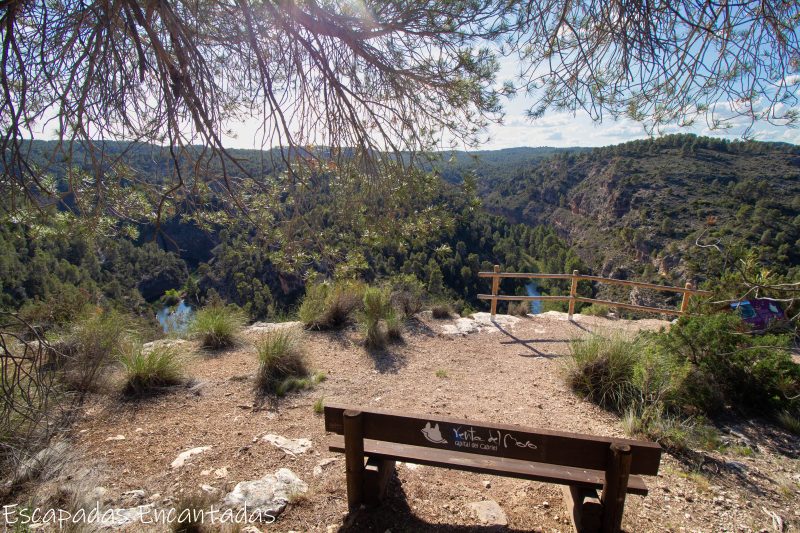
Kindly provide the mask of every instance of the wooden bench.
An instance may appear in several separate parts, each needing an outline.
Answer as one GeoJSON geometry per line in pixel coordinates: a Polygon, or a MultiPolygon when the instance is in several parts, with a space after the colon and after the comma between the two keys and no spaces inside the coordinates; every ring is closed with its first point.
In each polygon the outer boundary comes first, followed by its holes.
{"type": "Polygon", "coordinates": [[[662,449],[655,443],[534,429],[512,425],[492,424],[432,416],[417,416],[383,410],[369,410],[339,405],[326,405],[324,411],[326,431],[338,434],[328,449],[345,454],[348,501],[349,509],[354,510],[362,505],[376,505],[383,498],[397,461],[559,484],[564,486],[565,501],[576,530],[583,532],[597,531],[614,532],[620,531],[626,493],[646,495],[648,490],[641,475],[657,475],[662,449]]]}

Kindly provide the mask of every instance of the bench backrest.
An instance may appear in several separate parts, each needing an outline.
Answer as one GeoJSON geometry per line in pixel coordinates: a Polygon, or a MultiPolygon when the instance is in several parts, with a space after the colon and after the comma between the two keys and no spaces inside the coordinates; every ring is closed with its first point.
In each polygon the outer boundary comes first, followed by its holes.
{"type": "Polygon", "coordinates": [[[630,445],[632,457],[630,475],[655,475],[658,471],[662,449],[658,444],[650,442],[535,429],[512,425],[493,424],[442,417],[410,415],[386,410],[369,410],[343,405],[326,405],[324,409],[326,431],[344,435],[343,413],[347,410],[362,412],[363,426],[363,438],[423,447],[537,462],[555,465],[597,470],[605,470],[609,460],[609,449],[612,442],[630,445]]]}

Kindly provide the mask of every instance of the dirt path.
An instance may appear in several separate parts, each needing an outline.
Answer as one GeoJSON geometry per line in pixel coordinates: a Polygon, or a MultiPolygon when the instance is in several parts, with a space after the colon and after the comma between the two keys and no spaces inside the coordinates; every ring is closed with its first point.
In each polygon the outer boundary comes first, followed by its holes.
{"type": "MultiPolygon", "coordinates": [[[[668,324],[655,320],[631,322],[588,317],[569,323],[562,314],[550,313],[522,320],[513,326],[460,336],[440,334],[447,321],[420,320],[406,336],[403,344],[376,355],[364,350],[355,331],[307,334],[310,366],[329,377],[312,391],[291,395],[270,409],[255,409],[251,378],[257,366],[252,343],[212,356],[190,343],[185,343],[190,373],[198,384],[140,403],[125,403],[107,396],[97,399],[76,431],[74,447],[91,468],[92,486],[103,486],[103,504],[112,508],[149,502],[167,508],[204,486],[219,498],[240,481],[256,479],[286,466],[310,486],[306,496],[293,501],[275,524],[260,527],[265,531],[448,531],[485,530],[466,507],[467,503],[494,499],[506,514],[510,531],[570,531],[558,486],[412,465],[400,465],[387,502],[375,511],[365,511],[345,524],[346,500],[343,459],[327,451],[322,418],[312,410],[316,400],[450,416],[609,436],[624,436],[619,418],[577,398],[565,385],[561,373],[571,339],[595,333],[657,329],[668,324]],[[256,438],[266,433],[312,440],[313,450],[293,457],[256,438]],[[174,469],[169,464],[184,450],[211,445],[211,449],[192,457],[185,467],[174,469]],[[313,473],[322,459],[338,457],[330,463],[313,473]]],[[[774,428],[761,425],[735,427],[736,437],[757,447],[752,455],[712,455],[699,474],[665,453],[660,476],[647,481],[652,490],[648,497],[629,496],[624,523],[626,531],[776,531],[782,519],[784,531],[798,531],[800,513],[795,506],[800,478],[797,441],[774,428]]],[[[61,478],[40,488],[40,495],[52,491],[61,478]]]]}

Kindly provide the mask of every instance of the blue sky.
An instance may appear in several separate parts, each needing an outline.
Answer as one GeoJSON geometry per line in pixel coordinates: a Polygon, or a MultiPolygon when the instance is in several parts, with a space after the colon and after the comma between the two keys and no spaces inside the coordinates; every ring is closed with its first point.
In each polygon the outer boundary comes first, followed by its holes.
{"type": "MultiPolygon", "coordinates": [[[[563,112],[548,112],[542,118],[532,121],[525,116],[525,112],[531,105],[531,101],[520,96],[504,102],[505,118],[502,125],[493,125],[488,132],[490,139],[485,148],[496,149],[523,146],[554,146],[558,147],[579,146],[606,146],[648,137],[643,125],[630,120],[607,120],[602,123],[595,123],[585,114],[574,115],[563,112]]],[[[675,126],[664,128],[664,133],[694,133],[698,135],[727,138],[731,140],[742,137],[749,122],[743,119],[732,120],[733,128],[713,131],[707,128],[703,119],[699,118],[696,122],[696,126],[689,128],[679,128],[675,126]]],[[[792,128],[777,126],[764,122],[755,124],[751,131],[751,136],[757,140],[785,142],[800,144],[800,128],[792,128]]],[[[498,82],[514,78],[518,67],[512,58],[503,58],[501,62],[501,69],[498,75],[498,82]]]]}

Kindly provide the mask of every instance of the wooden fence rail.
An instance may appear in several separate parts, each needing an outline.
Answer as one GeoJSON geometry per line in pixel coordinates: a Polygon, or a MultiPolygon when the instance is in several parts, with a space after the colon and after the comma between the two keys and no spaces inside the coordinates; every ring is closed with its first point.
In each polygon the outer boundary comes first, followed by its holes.
{"type": "Polygon", "coordinates": [[[491,316],[496,316],[497,301],[569,301],[568,313],[571,320],[574,313],[576,302],[589,303],[595,303],[603,305],[653,313],[681,315],[686,314],[691,296],[710,296],[712,292],[695,289],[692,283],[686,283],[685,287],[664,286],[656,284],[617,279],[581,274],[576,270],[571,274],[515,273],[501,273],[499,265],[494,265],[494,272],[480,272],[479,277],[492,278],[492,294],[478,294],[478,299],[491,301],[491,316]],[[589,281],[650,289],[659,291],[683,293],[680,309],[667,309],[582,297],[577,295],[578,281],[589,281]],[[570,295],[527,296],[505,295],[499,295],[500,282],[502,278],[529,279],[546,279],[571,280],[570,295]]]}

